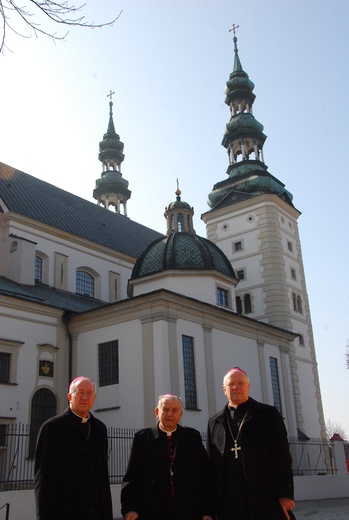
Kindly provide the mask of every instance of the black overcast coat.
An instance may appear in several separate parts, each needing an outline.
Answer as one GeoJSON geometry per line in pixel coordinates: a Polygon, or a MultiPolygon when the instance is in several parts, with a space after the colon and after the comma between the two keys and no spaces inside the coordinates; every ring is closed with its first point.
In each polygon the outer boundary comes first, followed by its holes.
{"type": "MultiPolygon", "coordinates": [[[[127,469],[123,482],[121,497],[122,514],[132,511],[139,512],[139,520],[165,520],[171,517],[169,512],[171,507],[169,459],[166,435],[156,427],[141,430],[135,434],[127,469]]],[[[211,491],[208,455],[203,446],[200,434],[197,430],[191,428],[178,425],[176,433],[176,448],[173,466],[175,495],[175,518],[179,520],[201,520],[203,515],[212,515],[211,491]]]]}
{"type": "MultiPolygon", "coordinates": [[[[247,520],[270,520],[278,518],[285,518],[278,504],[278,499],[282,497],[294,498],[292,463],[286,429],[282,418],[275,407],[260,403],[249,397],[249,404],[245,421],[240,433],[241,451],[243,469],[246,485],[249,508],[249,516],[247,520]]],[[[223,496],[224,458],[226,435],[229,435],[226,420],[226,415],[229,411],[227,406],[208,420],[207,447],[210,459],[213,477],[217,520],[227,520],[222,513],[225,501],[229,501],[231,509],[231,518],[233,518],[234,491],[233,489],[229,497],[223,496]]]]}
{"type": "Polygon", "coordinates": [[[35,459],[35,492],[37,516],[37,520],[113,520],[112,507],[107,463],[108,447],[107,431],[105,425],[90,414],[90,429],[88,442],[80,418],[75,415],[67,408],[64,413],[50,419],[43,424],[40,430],[37,443],[35,459]]]}

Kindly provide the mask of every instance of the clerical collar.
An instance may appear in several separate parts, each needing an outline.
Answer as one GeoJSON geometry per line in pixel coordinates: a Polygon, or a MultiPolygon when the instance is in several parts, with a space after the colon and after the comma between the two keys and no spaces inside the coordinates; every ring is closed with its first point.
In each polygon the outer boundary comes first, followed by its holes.
{"type": "Polygon", "coordinates": [[[244,413],[247,409],[249,405],[249,400],[246,401],[235,407],[231,406],[233,405],[228,405],[229,410],[233,415],[238,414],[239,416],[244,413]]]}
{"type": "Polygon", "coordinates": [[[71,411],[74,415],[80,419],[81,419],[81,423],[87,423],[90,418],[90,413],[87,418],[82,417],[77,414],[72,410],[71,411]]]}
{"type": "Polygon", "coordinates": [[[159,425],[158,425],[160,430],[167,434],[167,436],[171,436],[173,432],[174,433],[177,429],[177,425],[175,429],[171,431],[167,431],[163,429],[160,425],[160,422],[159,425]]]}

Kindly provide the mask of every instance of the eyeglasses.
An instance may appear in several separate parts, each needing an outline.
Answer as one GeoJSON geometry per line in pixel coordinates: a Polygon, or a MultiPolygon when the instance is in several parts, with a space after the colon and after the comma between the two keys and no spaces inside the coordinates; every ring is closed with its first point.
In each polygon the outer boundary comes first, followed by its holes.
{"type": "Polygon", "coordinates": [[[75,391],[77,392],[73,392],[73,394],[78,395],[80,397],[88,396],[86,397],[90,398],[95,395],[95,392],[91,392],[75,391]]]}

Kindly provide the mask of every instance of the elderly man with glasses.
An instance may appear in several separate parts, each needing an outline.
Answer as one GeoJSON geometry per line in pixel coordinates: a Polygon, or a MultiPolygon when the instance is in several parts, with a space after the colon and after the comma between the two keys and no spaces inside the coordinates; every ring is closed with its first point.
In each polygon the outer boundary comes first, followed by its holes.
{"type": "Polygon", "coordinates": [[[210,477],[207,454],[203,446],[200,434],[197,430],[179,425],[183,412],[180,397],[170,394],[166,394],[159,397],[155,412],[158,422],[156,426],[140,430],[135,434],[127,469],[123,482],[121,493],[121,501],[123,520],[191,520],[210,520],[212,513],[210,477]]]}
{"type": "Polygon", "coordinates": [[[35,460],[35,492],[37,516],[37,520],[109,520],[113,519],[107,460],[108,452],[107,430],[104,424],[93,416],[90,412],[96,398],[95,385],[88,377],[80,376],[72,381],[69,388],[68,399],[69,405],[64,413],[50,419],[43,424],[39,432],[36,449],[35,460]]]}
{"type": "Polygon", "coordinates": [[[246,372],[237,366],[226,372],[223,381],[223,391],[228,401],[226,407],[208,420],[207,448],[210,458],[215,492],[216,520],[289,520],[294,518],[292,511],[295,504],[293,495],[294,491],[293,484],[292,463],[286,429],[282,417],[275,407],[261,403],[249,397],[250,383],[246,372]]]}

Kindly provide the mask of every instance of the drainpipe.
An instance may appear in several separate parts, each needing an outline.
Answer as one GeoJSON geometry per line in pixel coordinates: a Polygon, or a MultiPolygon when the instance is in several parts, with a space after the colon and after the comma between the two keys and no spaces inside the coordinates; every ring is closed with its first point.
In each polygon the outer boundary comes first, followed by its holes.
{"type": "Polygon", "coordinates": [[[68,338],[68,383],[69,385],[73,378],[72,375],[73,352],[73,342],[71,333],[69,328],[69,324],[71,320],[73,314],[71,311],[65,310],[62,316],[62,323],[64,324],[68,338]]]}

